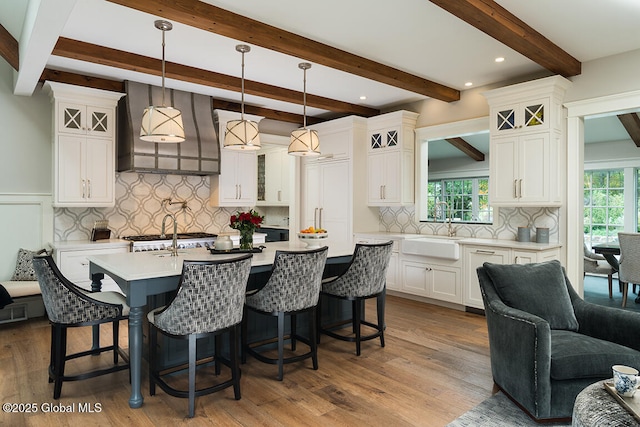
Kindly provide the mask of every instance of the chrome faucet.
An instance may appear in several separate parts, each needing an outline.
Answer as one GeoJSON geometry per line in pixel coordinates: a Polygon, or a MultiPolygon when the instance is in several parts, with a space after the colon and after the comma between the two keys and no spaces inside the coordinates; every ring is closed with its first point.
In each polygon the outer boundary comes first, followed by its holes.
{"type": "Polygon", "coordinates": [[[160,238],[166,238],[165,230],[167,217],[173,219],[173,238],[171,252],[171,256],[178,256],[177,237],[177,223],[175,215],[171,214],[166,214],[162,221],[161,233],[160,238]]]}
{"type": "Polygon", "coordinates": [[[452,226],[452,220],[451,211],[449,206],[447,202],[442,201],[438,201],[435,205],[436,216],[437,214],[438,206],[445,206],[446,209],[445,214],[445,222],[447,222],[448,234],[449,237],[453,237],[456,236],[457,228],[452,226]]]}

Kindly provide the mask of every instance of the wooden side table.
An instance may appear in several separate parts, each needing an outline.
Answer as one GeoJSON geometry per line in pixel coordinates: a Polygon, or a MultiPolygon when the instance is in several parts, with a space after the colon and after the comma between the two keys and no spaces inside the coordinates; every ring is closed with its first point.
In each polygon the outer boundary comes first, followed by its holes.
{"type": "Polygon", "coordinates": [[[574,406],[572,418],[572,426],[577,427],[616,426],[638,426],[640,425],[633,416],[604,389],[603,381],[599,381],[587,387],[577,395],[574,406]]]}

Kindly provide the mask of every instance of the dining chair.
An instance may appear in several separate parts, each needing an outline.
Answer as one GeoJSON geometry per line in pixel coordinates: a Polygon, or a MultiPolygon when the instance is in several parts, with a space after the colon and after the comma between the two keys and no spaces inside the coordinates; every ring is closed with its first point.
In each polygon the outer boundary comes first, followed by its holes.
{"type": "Polygon", "coordinates": [[[57,267],[51,255],[33,257],[32,263],[39,283],[44,304],[51,326],[51,348],[49,370],[49,381],[54,383],[53,399],[59,399],[63,382],[82,380],[115,372],[122,370],[129,369],[128,355],[119,347],[119,322],[127,318],[129,310],[123,295],[117,292],[90,292],[77,286],[64,277],[57,267]],[[75,353],[67,354],[67,332],[69,328],[100,325],[104,323],[112,323],[113,341],[111,345],[75,353]],[[97,355],[109,351],[113,351],[113,367],[98,369],[74,375],[65,375],[66,361],[90,355],[97,355]],[[119,354],[126,363],[119,364],[119,354]]]}
{"type": "Polygon", "coordinates": [[[604,256],[594,253],[584,242],[583,247],[584,252],[583,257],[584,268],[583,271],[584,275],[588,274],[605,275],[607,276],[608,281],[609,299],[613,298],[612,286],[613,284],[613,276],[617,271],[606,260],[604,256]]]}
{"type": "Polygon", "coordinates": [[[247,326],[248,316],[244,316],[242,337],[243,343],[243,362],[247,361],[245,352],[265,363],[278,365],[277,379],[282,382],[284,371],[283,365],[301,361],[311,357],[313,369],[318,370],[316,327],[316,307],[318,302],[322,279],[328,251],[327,246],[316,249],[301,251],[277,251],[270,276],[265,286],[253,294],[246,297],[245,308],[260,315],[277,317],[277,357],[269,357],[264,354],[273,343],[267,340],[249,344],[247,334],[247,326]],[[301,354],[284,357],[284,342],[287,338],[290,342],[292,352],[296,352],[296,344],[298,340],[309,346],[309,351],[301,354]],[[309,338],[297,334],[297,314],[308,313],[309,338]],[[290,319],[290,334],[285,338],[285,319],[288,315],[290,319]]]}
{"type": "Polygon", "coordinates": [[[233,386],[235,399],[240,400],[239,335],[239,326],[242,320],[246,286],[250,271],[252,254],[247,254],[236,258],[210,261],[184,261],[180,281],[176,295],[168,305],[151,311],[147,316],[149,323],[149,374],[150,396],[156,395],[156,383],[167,393],[175,397],[188,398],[188,414],[191,419],[195,414],[195,397],[212,393],[233,386]],[[221,373],[220,364],[228,366],[231,371],[231,378],[205,388],[196,389],[196,369],[202,366],[197,359],[197,340],[209,336],[215,336],[213,361],[216,376],[221,373]],[[188,340],[188,364],[165,372],[161,371],[158,366],[158,332],[170,339],[188,340]],[[175,378],[176,372],[188,370],[188,390],[180,390],[170,385],[164,380],[166,374],[175,378]],[[229,360],[223,357],[221,351],[221,335],[229,331],[229,360]]]}
{"type": "Polygon", "coordinates": [[[619,271],[619,281],[622,285],[623,298],[622,299],[622,307],[626,306],[628,287],[629,282],[634,284],[634,289],[636,284],[640,284],[640,233],[629,233],[619,232],[618,237],[620,248],[619,271]]]}
{"type": "MultiPolygon", "coordinates": [[[[317,322],[319,330],[318,342],[322,333],[337,339],[356,343],[356,355],[361,356],[361,342],[380,337],[381,347],[385,347],[384,336],[384,325],[386,274],[392,252],[393,240],[385,243],[373,244],[356,244],[353,257],[346,271],[341,275],[323,280],[321,297],[333,298],[351,301],[352,310],[351,319],[326,328],[322,326],[320,318],[317,322]],[[366,321],[364,317],[364,301],[375,297],[377,301],[377,324],[366,321]],[[351,324],[353,336],[335,332],[336,328],[346,324],[351,324]],[[363,325],[374,329],[375,332],[363,336],[361,330],[363,325]]],[[[322,313],[319,308],[318,313],[322,313]]]]}

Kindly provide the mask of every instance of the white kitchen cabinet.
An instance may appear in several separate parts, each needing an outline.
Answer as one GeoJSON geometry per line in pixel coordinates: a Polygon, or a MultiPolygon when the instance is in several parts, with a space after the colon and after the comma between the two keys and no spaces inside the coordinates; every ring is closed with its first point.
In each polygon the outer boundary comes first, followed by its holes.
{"type": "Polygon", "coordinates": [[[565,155],[563,112],[562,104],[565,92],[570,85],[569,81],[559,76],[554,76],[537,80],[497,89],[484,93],[490,105],[490,202],[492,206],[560,206],[562,202],[562,187],[566,174],[562,167],[565,155]]]}
{"type": "Polygon", "coordinates": [[[402,280],[401,291],[410,294],[427,297],[438,300],[461,304],[462,300],[461,277],[461,269],[459,261],[449,263],[449,265],[445,265],[440,261],[427,257],[403,256],[400,262],[402,274],[402,280]]]}
{"type": "Polygon", "coordinates": [[[557,162],[558,140],[555,138],[551,141],[549,133],[535,133],[519,136],[510,136],[491,139],[490,149],[492,161],[490,163],[490,200],[492,205],[528,205],[535,206],[557,204],[561,203],[560,193],[557,189],[558,166],[557,162]]]}
{"type": "Polygon", "coordinates": [[[256,205],[257,197],[257,157],[255,151],[248,151],[221,149],[221,174],[211,176],[211,206],[228,207],[252,207],[256,205]]]}
{"type": "Polygon", "coordinates": [[[270,149],[258,154],[258,159],[263,156],[264,166],[264,176],[257,179],[259,181],[264,178],[264,197],[262,201],[258,196],[257,206],[289,206],[290,200],[290,171],[290,164],[291,156],[289,156],[286,148],[278,148],[276,149],[270,149]]]}
{"type": "Polygon", "coordinates": [[[115,127],[115,117],[113,109],[91,105],[85,105],[78,103],[60,102],[58,107],[59,113],[57,118],[58,122],[58,132],[81,135],[88,135],[103,138],[113,138],[115,127]]]}
{"type": "Polygon", "coordinates": [[[368,181],[367,202],[369,206],[402,206],[414,203],[414,132],[418,114],[406,111],[397,111],[368,119],[368,143],[367,152],[368,160],[367,171],[368,181]]]}
{"type": "Polygon", "coordinates": [[[351,225],[349,220],[351,216],[351,207],[350,203],[351,191],[349,184],[350,180],[350,167],[348,161],[337,161],[339,162],[318,163],[305,167],[305,186],[308,190],[304,196],[304,217],[307,221],[302,224],[307,227],[311,226],[328,230],[332,239],[343,240],[349,239],[351,235],[351,225]]]}
{"type": "Polygon", "coordinates": [[[343,241],[352,242],[354,232],[374,230],[379,227],[379,211],[367,206],[366,145],[366,119],[360,117],[350,116],[309,126],[318,132],[322,155],[318,158],[305,158],[301,160],[300,209],[300,218],[299,225],[301,229],[311,226],[327,229],[330,241],[343,241]]]}
{"type": "Polygon", "coordinates": [[[491,131],[497,134],[501,134],[545,131],[549,129],[549,120],[547,120],[547,115],[550,110],[550,97],[546,96],[541,98],[533,99],[529,101],[514,104],[510,102],[500,105],[492,106],[491,111],[493,117],[491,131]]]}
{"type": "Polygon", "coordinates": [[[558,247],[534,249],[526,249],[514,247],[498,247],[486,245],[464,245],[463,255],[464,275],[464,305],[475,308],[484,309],[483,302],[476,270],[486,262],[497,264],[518,264],[535,263],[547,261],[555,259],[559,259],[560,251],[558,247]]]}
{"type": "MultiPolygon", "coordinates": [[[[130,242],[121,241],[112,243],[82,242],[71,242],[57,242],[53,244],[55,255],[56,264],[65,277],[75,284],[87,290],[91,290],[91,280],[89,270],[89,262],[86,258],[90,256],[129,252],[130,248],[130,242]]],[[[102,280],[102,291],[120,291],[119,287],[109,276],[102,280]]]]}
{"type": "Polygon", "coordinates": [[[109,206],[114,203],[114,176],[113,139],[89,138],[72,135],[58,135],[56,161],[57,178],[56,205],[61,206],[80,205],[103,206],[109,206]]]}
{"type": "Polygon", "coordinates": [[[118,100],[123,94],[47,81],[54,105],[54,162],[53,166],[54,182],[54,206],[65,207],[112,207],[115,203],[115,108],[118,100]]]}
{"type": "MultiPolygon", "coordinates": [[[[222,147],[222,143],[225,134],[227,121],[241,119],[240,113],[216,109],[214,113],[220,142],[220,174],[210,176],[210,201],[212,206],[221,207],[254,207],[257,202],[257,155],[255,150],[234,150],[222,147]]],[[[244,119],[258,122],[264,117],[244,114],[244,119]]]]}

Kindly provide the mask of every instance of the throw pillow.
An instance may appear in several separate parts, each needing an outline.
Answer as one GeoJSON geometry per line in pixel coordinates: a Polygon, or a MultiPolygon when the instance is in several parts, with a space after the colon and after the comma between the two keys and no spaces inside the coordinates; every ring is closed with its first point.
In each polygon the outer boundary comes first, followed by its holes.
{"type": "Polygon", "coordinates": [[[44,249],[37,251],[32,251],[20,248],[19,250],[15,270],[11,280],[14,281],[33,281],[37,280],[33,266],[32,261],[33,257],[48,252],[44,249]]]}
{"type": "Polygon", "coordinates": [[[559,261],[555,260],[541,263],[504,265],[483,263],[487,273],[493,282],[497,292],[506,305],[538,316],[549,322],[551,329],[578,331],[578,324],[566,285],[563,269],[559,261]]]}

